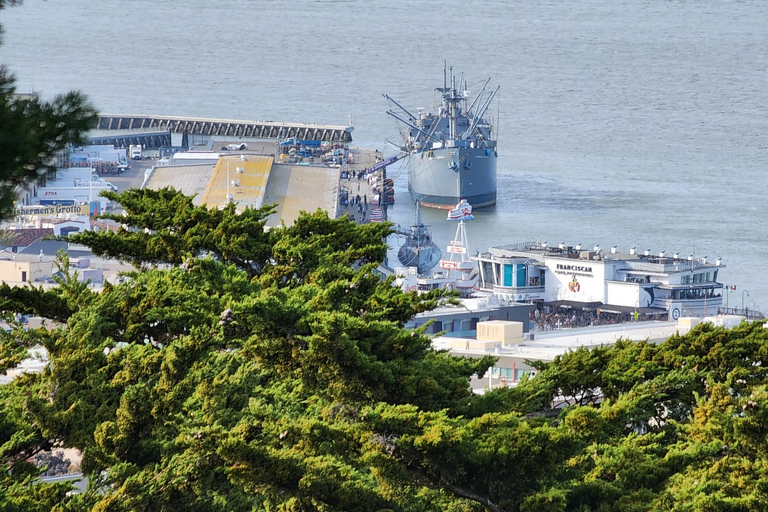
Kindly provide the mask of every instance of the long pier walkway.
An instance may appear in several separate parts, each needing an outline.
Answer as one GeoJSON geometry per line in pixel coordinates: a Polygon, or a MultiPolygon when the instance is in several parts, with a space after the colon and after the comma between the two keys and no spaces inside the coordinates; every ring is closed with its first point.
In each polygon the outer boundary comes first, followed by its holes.
{"type": "Polygon", "coordinates": [[[257,121],[161,116],[100,114],[95,130],[114,130],[168,131],[173,133],[206,135],[237,138],[241,137],[265,139],[284,139],[293,137],[302,140],[316,140],[334,142],[348,142],[352,140],[351,133],[354,127],[295,123],[284,123],[269,121],[257,121]]]}

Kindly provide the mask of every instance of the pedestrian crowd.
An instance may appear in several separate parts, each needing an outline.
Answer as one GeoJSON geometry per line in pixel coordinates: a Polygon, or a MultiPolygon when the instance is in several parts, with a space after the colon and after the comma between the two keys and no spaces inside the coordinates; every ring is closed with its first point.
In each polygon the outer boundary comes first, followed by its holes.
{"type": "Polygon", "coordinates": [[[535,328],[540,331],[546,331],[559,329],[618,324],[639,321],[649,320],[648,316],[635,312],[619,313],[597,310],[581,310],[569,308],[545,306],[531,312],[529,320],[534,323],[535,328]]]}

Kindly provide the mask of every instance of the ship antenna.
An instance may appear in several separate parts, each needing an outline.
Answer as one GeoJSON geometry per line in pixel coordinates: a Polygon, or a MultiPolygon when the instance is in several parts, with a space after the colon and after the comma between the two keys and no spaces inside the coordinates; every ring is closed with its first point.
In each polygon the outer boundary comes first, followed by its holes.
{"type": "Polygon", "coordinates": [[[444,85],[443,89],[445,90],[447,87],[447,61],[444,61],[444,85]]]}
{"type": "Polygon", "coordinates": [[[494,134],[496,138],[495,140],[498,140],[498,137],[500,125],[500,101],[501,100],[497,99],[497,116],[496,120],[495,133],[493,133],[493,124],[491,124],[491,130],[492,140],[494,134]]]}
{"type": "Polygon", "coordinates": [[[420,200],[418,199],[416,199],[416,206],[417,222],[417,226],[421,226],[422,225],[420,207],[420,200]]]}

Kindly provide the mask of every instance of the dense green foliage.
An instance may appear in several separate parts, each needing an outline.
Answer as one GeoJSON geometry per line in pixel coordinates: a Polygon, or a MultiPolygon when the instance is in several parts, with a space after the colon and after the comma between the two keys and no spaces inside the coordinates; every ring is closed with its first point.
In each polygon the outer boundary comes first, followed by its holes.
{"type": "Polygon", "coordinates": [[[235,212],[233,207],[208,211],[173,190],[131,191],[116,197],[127,211],[120,233],[85,233],[77,238],[102,254],[133,261],[140,267],[124,283],[95,292],[68,275],[54,291],[2,289],[7,306],[66,320],[65,328],[5,335],[1,353],[6,367],[17,362],[23,348],[40,342],[52,357],[48,371],[4,385],[0,451],[10,467],[0,504],[24,508],[28,503],[50,505],[59,510],[325,510],[490,510],[497,511],[760,510],[765,507],[768,397],[766,333],[761,325],[744,323],[733,330],[704,325],[659,345],[621,341],[614,346],[578,350],[539,365],[539,374],[516,387],[474,396],[467,387],[471,375],[484,373],[492,359],[459,359],[432,350],[426,335],[402,328],[409,318],[440,303],[445,297],[402,292],[373,272],[385,251],[386,224],[359,225],[321,213],[303,214],[293,226],[266,232],[262,227],[272,208],[235,212]],[[79,448],[91,490],[83,495],[64,497],[61,486],[31,485],[28,455],[57,446],[79,448]],[[557,415],[541,415],[561,396],[569,404],[557,415]]]}

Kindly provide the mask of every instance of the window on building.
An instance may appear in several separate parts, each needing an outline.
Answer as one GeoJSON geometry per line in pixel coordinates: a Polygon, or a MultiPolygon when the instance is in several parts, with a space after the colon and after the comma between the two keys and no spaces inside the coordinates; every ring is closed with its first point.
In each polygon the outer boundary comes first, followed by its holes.
{"type": "Polygon", "coordinates": [[[482,287],[489,288],[496,284],[494,281],[494,275],[493,266],[491,262],[481,261],[482,277],[482,287]]]}
{"type": "Polygon", "coordinates": [[[524,287],[526,284],[526,266],[523,264],[517,264],[516,267],[516,287],[524,287]]]}
{"type": "Polygon", "coordinates": [[[531,374],[531,370],[527,369],[515,369],[514,376],[514,380],[517,381],[521,380],[524,376],[531,374]]]}
{"type": "Polygon", "coordinates": [[[514,265],[510,264],[504,264],[503,267],[504,276],[503,277],[503,286],[509,287],[513,287],[513,273],[514,265]]]}

